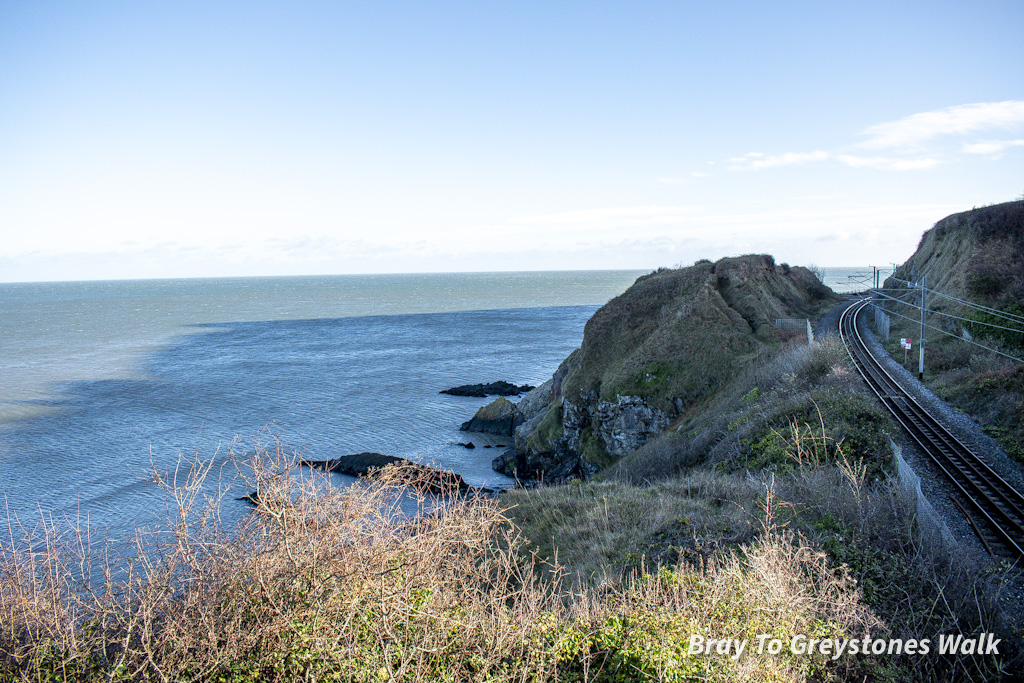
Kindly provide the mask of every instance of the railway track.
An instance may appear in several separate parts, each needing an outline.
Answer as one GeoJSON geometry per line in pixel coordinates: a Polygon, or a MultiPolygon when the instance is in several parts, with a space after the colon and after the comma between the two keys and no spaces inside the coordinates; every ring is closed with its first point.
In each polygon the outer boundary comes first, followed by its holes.
{"type": "Polygon", "coordinates": [[[952,482],[957,493],[952,500],[963,513],[990,553],[994,555],[1008,554],[1018,558],[1024,557],[1024,496],[989,467],[983,458],[975,454],[947,430],[900,385],[871,354],[858,329],[857,318],[870,301],[865,299],[848,307],[840,319],[840,334],[859,372],[880,400],[922,449],[952,482]]]}

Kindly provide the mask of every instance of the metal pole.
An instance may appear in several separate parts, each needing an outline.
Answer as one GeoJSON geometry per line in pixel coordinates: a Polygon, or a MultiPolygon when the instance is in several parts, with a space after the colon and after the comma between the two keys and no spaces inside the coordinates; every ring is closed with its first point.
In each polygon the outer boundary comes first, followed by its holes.
{"type": "Polygon", "coordinates": [[[925,341],[925,328],[926,298],[926,276],[923,275],[921,281],[921,327],[920,340],[919,363],[919,380],[923,380],[925,341]]]}

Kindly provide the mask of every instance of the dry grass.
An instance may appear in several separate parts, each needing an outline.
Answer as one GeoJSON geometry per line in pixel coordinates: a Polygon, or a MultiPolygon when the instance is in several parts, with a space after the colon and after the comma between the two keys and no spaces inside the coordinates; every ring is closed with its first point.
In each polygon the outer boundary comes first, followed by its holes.
{"type": "MultiPolygon", "coordinates": [[[[948,549],[923,543],[916,531],[913,506],[893,478],[875,481],[862,459],[847,455],[842,445],[821,436],[826,431],[801,428],[779,437],[786,444],[793,467],[783,472],[725,472],[700,466],[672,479],[634,485],[618,479],[559,488],[516,492],[511,498],[519,506],[510,512],[541,557],[556,558],[581,584],[630,586],[647,582],[646,574],[665,564],[693,574],[778,542],[780,535],[796,534],[800,547],[821,552],[823,567],[856,583],[859,609],[868,608],[881,625],[880,636],[888,638],[936,638],[937,634],[994,632],[1004,639],[1003,657],[943,656],[872,658],[842,662],[847,680],[945,680],[953,676],[974,680],[1000,680],[1021,665],[1019,630],[1000,614],[999,593],[1014,584],[1013,572],[1000,569],[982,571],[969,559],[948,549]]],[[[776,576],[773,581],[786,582],[785,576],[776,576]]]]}
{"type": "MultiPolygon", "coordinates": [[[[402,496],[416,495],[416,470],[387,468],[371,481],[348,488],[333,488],[321,473],[295,470],[290,459],[274,449],[256,452],[250,484],[258,493],[255,511],[235,527],[226,528],[217,515],[219,500],[202,492],[211,463],[195,462],[177,474],[153,477],[177,502],[177,511],[165,532],[141,537],[130,552],[88,539],[88,530],[47,525],[36,534],[12,527],[0,548],[0,680],[144,680],[177,681],[334,680],[353,681],[615,681],[682,680],[698,676],[711,680],[803,680],[812,672],[845,667],[822,658],[747,654],[737,662],[715,655],[690,655],[685,652],[691,633],[748,637],[767,632],[785,638],[797,633],[861,634],[876,624],[846,574],[830,569],[823,554],[769,523],[762,539],[718,554],[704,561],[639,575],[629,582],[604,581],[588,587],[565,581],[562,569],[538,572],[521,536],[506,516],[506,501],[448,496],[444,505],[421,497],[421,514],[412,519],[398,511],[402,496]]],[[[674,496],[691,498],[691,509],[698,514],[713,482],[678,483],[674,496]]]]}
{"type": "MultiPolygon", "coordinates": [[[[297,680],[334,676],[346,680],[434,680],[439,671],[461,672],[461,678],[486,678],[507,659],[544,671],[544,662],[534,662],[519,629],[534,620],[550,592],[535,586],[530,568],[512,551],[518,544],[496,501],[479,499],[444,506],[411,522],[397,508],[403,495],[415,490],[416,471],[388,468],[370,484],[335,489],[320,473],[298,473],[280,452],[258,451],[251,486],[258,492],[256,510],[234,529],[223,528],[217,516],[218,500],[204,500],[200,491],[210,463],[194,463],[187,482],[172,490],[179,513],[165,533],[141,538],[121,565],[106,562],[107,548],[91,546],[82,533],[63,534],[50,524],[41,538],[12,536],[0,551],[0,673],[25,679],[228,680],[297,680]]],[[[169,486],[169,478],[157,476],[158,484],[169,486]]]]}
{"type": "Polygon", "coordinates": [[[697,473],[678,479],[658,482],[649,486],[636,486],[617,481],[597,482],[508,492],[507,499],[512,506],[508,513],[543,561],[558,565],[575,582],[591,586],[619,580],[644,570],[654,570],[659,565],[674,565],[680,560],[710,557],[717,551],[752,540],[759,525],[758,497],[764,490],[757,481],[697,473]]]}

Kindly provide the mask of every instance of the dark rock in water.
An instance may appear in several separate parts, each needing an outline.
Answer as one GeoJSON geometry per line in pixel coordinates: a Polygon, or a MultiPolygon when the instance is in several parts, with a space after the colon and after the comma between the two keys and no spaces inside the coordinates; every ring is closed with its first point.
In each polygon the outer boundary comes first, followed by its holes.
{"type": "Polygon", "coordinates": [[[464,385],[444,390],[438,393],[461,396],[485,397],[490,395],[507,396],[516,396],[534,389],[534,387],[526,384],[518,386],[505,381],[498,381],[487,384],[482,384],[464,385]]]}
{"type": "Polygon", "coordinates": [[[508,449],[492,460],[492,469],[507,476],[513,477],[517,477],[522,466],[522,474],[527,475],[528,473],[525,468],[525,461],[515,449],[508,449]]]}
{"type": "Polygon", "coordinates": [[[410,482],[413,487],[429,493],[446,493],[454,491],[472,494],[492,494],[495,490],[484,487],[471,487],[458,473],[438,470],[398,457],[369,452],[322,461],[300,461],[300,464],[318,469],[360,477],[365,477],[377,469],[391,465],[407,466],[416,473],[414,479],[410,482]]]}
{"type": "Polygon", "coordinates": [[[457,442],[457,446],[458,445],[462,446],[467,449],[475,449],[476,447],[474,443],[470,441],[465,443],[461,442],[457,442]]]}
{"type": "Polygon", "coordinates": [[[522,416],[517,409],[516,405],[503,397],[499,397],[487,405],[480,408],[472,419],[462,424],[460,430],[464,431],[481,432],[506,436],[512,435],[516,427],[523,422],[522,416]]]}
{"type": "Polygon", "coordinates": [[[391,465],[414,465],[411,461],[398,457],[372,452],[358,453],[324,461],[301,461],[299,464],[356,477],[362,477],[368,475],[372,470],[391,465]]]}

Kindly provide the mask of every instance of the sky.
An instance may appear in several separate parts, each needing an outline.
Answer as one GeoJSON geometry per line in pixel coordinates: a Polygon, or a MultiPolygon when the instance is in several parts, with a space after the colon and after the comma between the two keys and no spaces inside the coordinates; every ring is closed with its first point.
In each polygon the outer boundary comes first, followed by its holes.
{"type": "Polygon", "coordinates": [[[0,0],[0,281],[364,273],[657,268],[745,253],[772,253],[779,262],[833,266],[887,265],[910,257],[924,231],[948,214],[1024,196],[1024,1],[809,2],[393,1],[66,2],[0,0]]]}

